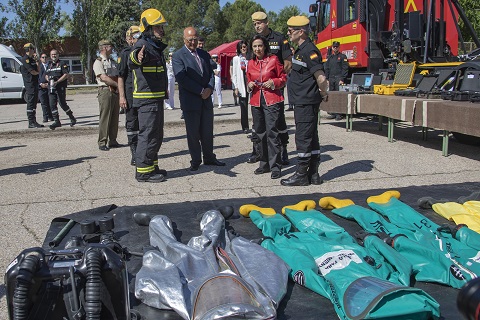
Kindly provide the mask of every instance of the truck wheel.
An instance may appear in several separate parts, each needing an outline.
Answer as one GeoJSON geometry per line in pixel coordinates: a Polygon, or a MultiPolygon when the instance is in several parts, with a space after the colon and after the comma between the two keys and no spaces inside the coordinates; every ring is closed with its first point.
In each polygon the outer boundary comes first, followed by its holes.
{"type": "Polygon", "coordinates": [[[455,132],[452,132],[452,134],[458,142],[465,144],[471,145],[480,146],[480,137],[473,136],[455,132]]]}

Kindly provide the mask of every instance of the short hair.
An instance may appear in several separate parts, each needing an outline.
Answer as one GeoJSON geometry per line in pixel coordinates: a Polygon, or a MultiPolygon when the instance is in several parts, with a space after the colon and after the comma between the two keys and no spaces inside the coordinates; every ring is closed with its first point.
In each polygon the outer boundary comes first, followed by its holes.
{"type": "Polygon", "coordinates": [[[205,42],[205,37],[199,36],[198,38],[198,42],[205,42]]]}
{"type": "Polygon", "coordinates": [[[241,53],[241,48],[243,45],[247,45],[248,48],[248,45],[246,41],[242,40],[240,40],[237,44],[236,49],[237,55],[241,53]]]}
{"type": "Polygon", "coordinates": [[[268,40],[263,36],[259,34],[256,34],[251,41],[250,45],[250,49],[251,49],[253,53],[253,42],[260,39],[262,41],[265,48],[265,55],[268,55],[270,52],[270,46],[268,40]]]}

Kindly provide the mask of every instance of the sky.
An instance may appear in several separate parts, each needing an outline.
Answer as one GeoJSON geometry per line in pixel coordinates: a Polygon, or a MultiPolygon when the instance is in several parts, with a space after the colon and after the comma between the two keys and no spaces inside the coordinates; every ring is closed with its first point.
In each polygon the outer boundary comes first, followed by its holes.
{"type": "MultiPolygon", "coordinates": [[[[301,12],[308,14],[308,9],[310,4],[315,3],[315,0],[258,0],[254,1],[260,4],[267,12],[270,11],[278,12],[282,9],[287,6],[295,5],[299,8],[301,12]]],[[[65,11],[69,13],[74,10],[69,7],[73,6],[71,1],[68,5],[63,5],[65,11]]],[[[228,2],[233,4],[234,0],[220,0],[220,6],[222,7],[228,2]]],[[[8,15],[4,13],[0,13],[0,17],[6,16],[8,15]]]]}

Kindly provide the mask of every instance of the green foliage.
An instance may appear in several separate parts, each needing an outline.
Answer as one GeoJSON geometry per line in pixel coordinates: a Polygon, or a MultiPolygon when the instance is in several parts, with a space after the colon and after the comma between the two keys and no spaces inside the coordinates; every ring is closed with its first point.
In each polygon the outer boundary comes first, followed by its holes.
{"type": "Polygon", "coordinates": [[[58,34],[60,29],[64,23],[64,18],[61,16],[59,8],[56,7],[58,0],[8,0],[7,4],[4,8],[6,12],[14,13],[16,16],[1,29],[10,31],[5,36],[15,39],[23,39],[34,44],[37,48],[41,48],[52,40],[59,38],[58,34]]]}
{"type": "Polygon", "coordinates": [[[225,42],[229,42],[240,39],[244,40],[249,41],[254,34],[253,24],[252,23],[251,16],[254,12],[261,11],[265,11],[263,7],[255,2],[250,0],[237,0],[232,4],[228,3],[224,6],[223,11],[226,20],[229,24],[226,29],[224,38],[225,42]]]}
{"type": "MultiPolygon", "coordinates": [[[[480,3],[476,0],[459,0],[459,2],[465,12],[465,14],[476,32],[478,38],[480,35],[480,3]]],[[[462,20],[459,21],[460,29],[465,41],[472,41],[472,37],[469,33],[462,20]]]]}
{"type": "Polygon", "coordinates": [[[284,8],[273,18],[272,18],[269,13],[270,24],[269,22],[269,27],[276,31],[281,33],[285,35],[287,34],[287,28],[288,30],[287,23],[288,19],[293,16],[303,15],[307,16],[306,14],[302,14],[301,10],[295,5],[291,5],[293,6],[288,6],[284,8]]]}

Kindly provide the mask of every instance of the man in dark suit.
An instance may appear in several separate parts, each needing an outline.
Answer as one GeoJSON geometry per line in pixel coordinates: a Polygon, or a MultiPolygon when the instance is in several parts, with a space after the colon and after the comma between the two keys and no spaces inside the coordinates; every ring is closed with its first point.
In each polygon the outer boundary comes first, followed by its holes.
{"type": "Polygon", "coordinates": [[[47,54],[42,53],[40,58],[40,62],[39,66],[40,70],[39,77],[39,98],[41,105],[43,113],[43,122],[53,121],[53,116],[50,107],[49,103],[48,82],[47,78],[45,77],[48,64],[47,58],[47,54]]]}
{"type": "Polygon", "coordinates": [[[212,67],[210,63],[211,59],[210,55],[205,51],[197,48],[198,40],[197,31],[192,27],[187,27],[183,34],[185,46],[184,46],[173,54],[172,61],[175,77],[178,84],[180,103],[184,116],[189,152],[191,156],[191,162],[190,171],[197,171],[202,161],[202,151],[203,153],[203,163],[206,165],[225,166],[225,163],[218,161],[213,151],[213,104],[211,98],[214,85],[214,75],[212,67]]]}

